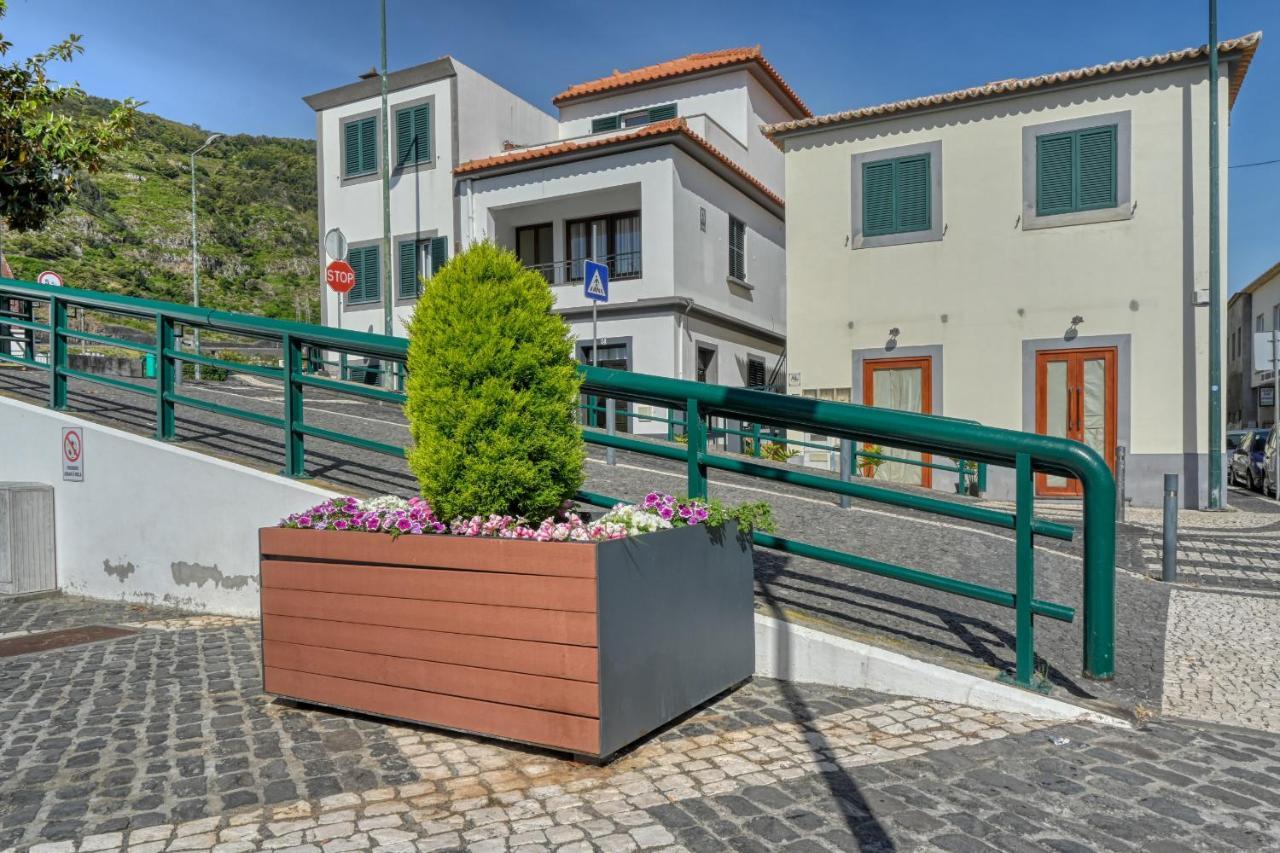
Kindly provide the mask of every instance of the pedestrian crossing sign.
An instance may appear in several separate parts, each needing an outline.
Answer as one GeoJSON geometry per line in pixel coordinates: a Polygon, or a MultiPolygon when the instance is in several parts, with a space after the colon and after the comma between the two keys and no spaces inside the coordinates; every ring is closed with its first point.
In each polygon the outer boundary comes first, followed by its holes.
{"type": "Polygon", "coordinates": [[[584,261],[584,295],[590,300],[607,302],[609,281],[607,265],[593,261],[584,261]]]}

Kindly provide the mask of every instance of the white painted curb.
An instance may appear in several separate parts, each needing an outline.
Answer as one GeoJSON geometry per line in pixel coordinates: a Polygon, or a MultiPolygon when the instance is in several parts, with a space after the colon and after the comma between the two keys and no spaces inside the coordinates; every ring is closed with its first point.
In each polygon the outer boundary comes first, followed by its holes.
{"type": "Polygon", "coordinates": [[[888,694],[943,701],[988,710],[1020,714],[1041,720],[1086,721],[1127,728],[1133,726],[1125,720],[1036,693],[932,664],[899,653],[756,613],[755,622],[756,675],[790,681],[848,688],[864,688],[888,694]]]}

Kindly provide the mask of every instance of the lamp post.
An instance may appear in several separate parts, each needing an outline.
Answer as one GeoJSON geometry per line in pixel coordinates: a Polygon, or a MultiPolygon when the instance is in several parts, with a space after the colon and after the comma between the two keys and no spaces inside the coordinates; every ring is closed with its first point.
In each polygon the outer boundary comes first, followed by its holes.
{"type": "Polygon", "coordinates": [[[1208,72],[1209,137],[1209,351],[1208,498],[1208,509],[1217,510],[1225,507],[1223,482],[1221,360],[1221,313],[1220,252],[1219,125],[1218,107],[1219,69],[1217,34],[1217,0],[1209,0],[1208,72]]]}
{"type": "MultiPolygon", "coordinates": [[[[197,195],[196,172],[196,156],[215,141],[224,135],[216,133],[209,136],[204,143],[192,152],[190,156],[191,185],[192,269],[192,289],[193,305],[198,308],[200,304],[199,275],[199,261],[197,239],[197,195]]],[[[195,349],[197,356],[201,355],[200,330],[198,326],[194,330],[195,349]]],[[[198,362],[195,366],[195,378],[199,381],[202,377],[202,367],[198,362]]]]}
{"type": "MultiPolygon", "coordinates": [[[[391,148],[389,136],[389,126],[386,11],[386,0],[381,0],[380,6],[381,86],[381,143],[382,167],[381,171],[383,227],[382,250],[383,261],[380,265],[381,280],[380,285],[383,292],[384,334],[390,336],[394,334],[391,262],[392,247],[391,232],[390,194],[391,171],[390,166],[391,148]]],[[[391,371],[383,370],[384,385],[394,388],[394,378],[391,371]]]]}

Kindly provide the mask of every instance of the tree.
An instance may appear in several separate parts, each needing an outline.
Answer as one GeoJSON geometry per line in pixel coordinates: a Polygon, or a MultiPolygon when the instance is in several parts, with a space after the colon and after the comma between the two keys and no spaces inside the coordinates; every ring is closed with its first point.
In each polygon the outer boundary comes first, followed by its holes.
{"type": "MultiPolygon", "coordinates": [[[[107,155],[125,145],[132,136],[138,103],[128,98],[101,119],[74,118],[58,110],[68,99],[85,95],[79,84],[59,85],[48,78],[47,66],[54,61],[68,62],[83,51],[79,35],[70,34],[66,39],[25,60],[0,66],[0,218],[16,231],[37,230],[69,203],[74,193],[77,172],[97,172],[107,155]]],[[[0,34],[0,56],[6,56],[13,45],[0,34]]],[[[0,0],[0,19],[7,13],[7,0],[0,0]]]]}
{"type": "Polygon", "coordinates": [[[442,519],[506,513],[538,522],[556,513],[583,483],[584,445],[576,418],[580,380],[572,355],[573,343],[563,319],[552,313],[554,298],[543,275],[523,267],[514,253],[483,242],[456,256],[428,281],[410,322],[406,414],[414,443],[408,454],[409,467],[420,481],[422,493],[442,519]]]}

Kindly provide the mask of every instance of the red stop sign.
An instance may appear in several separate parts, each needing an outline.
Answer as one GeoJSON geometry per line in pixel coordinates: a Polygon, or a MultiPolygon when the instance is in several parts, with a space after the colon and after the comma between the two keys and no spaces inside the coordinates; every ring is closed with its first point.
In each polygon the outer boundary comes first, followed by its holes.
{"type": "Polygon", "coordinates": [[[325,278],[327,285],[334,291],[340,294],[344,294],[350,291],[356,283],[355,272],[349,263],[344,260],[334,260],[326,267],[325,278]]]}

